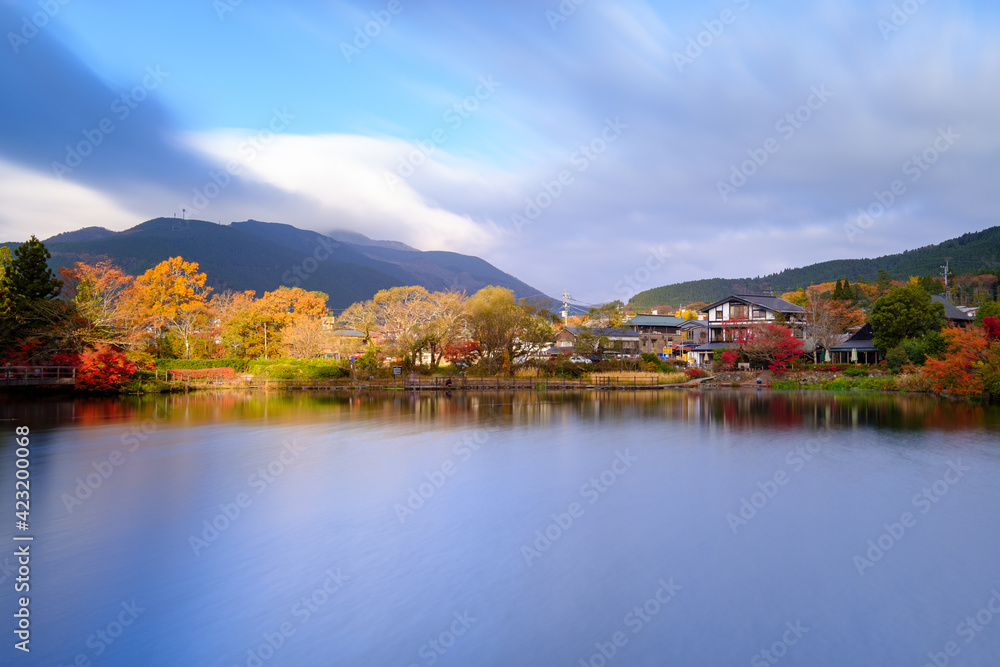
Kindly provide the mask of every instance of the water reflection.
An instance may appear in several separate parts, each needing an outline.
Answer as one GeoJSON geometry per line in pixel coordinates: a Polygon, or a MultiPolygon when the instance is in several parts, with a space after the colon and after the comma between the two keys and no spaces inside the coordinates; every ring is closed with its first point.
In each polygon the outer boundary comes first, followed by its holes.
{"type": "MultiPolygon", "coordinates": [[[[978,610],[999,578],[1000,527],[991,515],[1000,500],[997,408],[916,396],[723,390],[645,392],[311,393],[228,392],[99,399],[0,400],[0,415],[32,428],[33,619],[39,629],[35,664],[254,666],[297,665],[498,665],[744,665],[796,621],[811,629],[781,665],[917,665],[952,638],[957,622],[978,610]],[[916,516],[897,545],[862,575],[855,564],[906,511],[916,516]],[[90,639],[133,603],[144,610],[113,646],[90,639]],[[632,611],[672,581],[680,591],[636,631],[632,611]],[[597,653],[619,629],[628,635],[613,663],[597,653]],[[458,619],[470,619],[445,651],[429,648],[458,619]],[[264,642],[285,624],[292,630],[276,654],[264,642]],[[926,512],[912,498],[930,488],[939,500],[926,512]],[[957,483],[937,489],[956,467],[964,471],[957,483]],[[303,595],[318,600],[304,615],[303,595]]],[[[984,664],[1000,650],[1000,634],[985,633],[961,653],[965,664],[984,664]]],[[[15,453],[8,440],[0,451],[0,469],[9,481],[15,453]]],[[[10,646],[0,662],[14,664],[10,646]]]]}
{"type": "Polygon", "coordinates": [[[761,427],[871,427],[910,430],[937,429],[995,429],[1000,427],[1000,406],[951,400],[927,395],[875,393],[794,392],[722,389],[615,392],[480,392],[460,393],[404,392],[269,392],[209,391],[186,394],[116,398],[50,398],[26,402],[8,395],[0,397],[0,418],[42,425],[83,425],[121,421],[139,421],[168,414],[170,421],[194,425],[253,420],[273,421],[302,420],[311,423],[394,418],[415,422],[458,425],[496,419],[513,424],[542,424],[571,415],[584,420],[622,420],[649,419],[701,422],[733,429],[753,429],[761,427]]]}

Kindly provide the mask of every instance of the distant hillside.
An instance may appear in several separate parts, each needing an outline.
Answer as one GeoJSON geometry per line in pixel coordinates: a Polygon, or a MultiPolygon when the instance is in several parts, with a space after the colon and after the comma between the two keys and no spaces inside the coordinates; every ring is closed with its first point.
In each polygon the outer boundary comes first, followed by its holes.
{"type": "Polygon", "coordinates": [[[859,279],[869,282],[876,280],[879,269],[884,269],[895,279],[900,280],[916,275],[939,275],[946,258],[951,258],[950,265],[956,274],[975,273],[997,270],[1000,266],[1000,227],[993,227],[982,231],[970,233],[933,245],[872,259],[832,260],[756,278],[717,278],[683,282],[655,288],[638,293],[629,301],[634,308],[643,309],[662,304],[681,305],[698,301],[712,302],[736,292],[772,290],[777,294],[818,283],[834,281],[845,277],[852,281],[859,279]]]}
{"type": "Polygon", "coordinates": [[[378,245],[357,245],[334,240],[321,234],[284,224],[249,221],[223,225],[197,220],[158,218],[117,233],[99,228],[89,228],[52,237],[44,242],[52,254],[51,267],[70,266],[76,261],[95,261],[107,257],[135,276],[172,256],[182,256],[185,260],[198,262],[200,269],[208,275],[209,284],[217,290],[255,290],[259,296],[282,285],[326,292],[330,297],[328,304],[331,309],[342,309],[355,302],[371,298],[378,289],[404,285],[421,285],[431,291],[451,288],[472,293],[489,284],[511,288],[518,297],[539,297],[539,291],[479,258],[449,252],[422,252],[394,242],[382,242],[378,245]]]}
{"type": "Polygon", "coordinates": [[[91,226],[74,231],[62,233],[45,240],[46,246],[50,243],[71,242],[81,242],[104,238],[115,234],[116,233],[103,227],[91,226]]]}
{"type": "Polygon", "coordinates": [[[378,246],[397,249],[414,251],[416,249],[401,242],[396,241],[378,240],[374,240],[362,234],[346,230],[333,230],[326,233],[326,235],[335,240],[355,245],[368,246],[378,246]]]}

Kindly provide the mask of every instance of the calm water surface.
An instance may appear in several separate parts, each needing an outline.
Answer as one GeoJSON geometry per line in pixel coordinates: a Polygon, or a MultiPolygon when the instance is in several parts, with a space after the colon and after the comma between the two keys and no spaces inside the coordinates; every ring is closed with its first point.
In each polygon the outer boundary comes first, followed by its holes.
{"type": "Polygon", "coordinates": [[[170,666],[485,665],[808,665],[1000,665],[1000,412],[995,409],[906,396],[709,391],[698,393],[392,395],[228,394],[113,400],[1,400],[0,490],[13,514],[14,424],[32,428],[31,654],[13,650],[13,516],[5,520],[0,572],[5,627],[4,664],[170,666]]]}

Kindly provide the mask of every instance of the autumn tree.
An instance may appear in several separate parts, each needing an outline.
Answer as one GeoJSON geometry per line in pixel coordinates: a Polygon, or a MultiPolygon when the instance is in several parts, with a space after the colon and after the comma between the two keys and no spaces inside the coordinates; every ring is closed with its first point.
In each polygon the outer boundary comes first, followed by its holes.
{"type": "Polygon", "coordinates": [[[949,326],[941,334],[947,344],[947,352],[942,359],[928,358],[924,363],[923,372],[931,381],[933,390],[964,396],[984,394],[984,385],[981,371],[989,365],[991,371],[997,367],[996,362],[988,363],[997,358],[1000,345],[989,340],[984,329],[976,326],[964,327],[949,326]]]}
{"type": "Polygon", "coordinates": [[[681,310],[692,311],[696,313],[699,313],[701,309],[709,305],[707,302],[697,301],[686,305],[681,310]]]}
{"type": "Polygon", "coordinates": [[[314,358],[320,356],[329,343],[329,333],[324,329],[321,318],[307,315],[300,315],[294,319],[282,329],[282,347],[284,356],[295,358],[314,358]]]}
{"type": "Polygon", "coordinates": [[[179,256],[165,260],[135,279],[136,305],[146,316],[147,322],[159,332],[170,331],[176,335],[185,346],[185,357],[189,359],[191,340],[197,330],[208,323],[207,295],[213,288],[205,286],[207,275],[198,271],[198,263],[186,262],[179,256]]]}
{"type": "MultiPolygon", "coordinates": [[[[810,337],[815,341],[818,347],[829,350],[837,344],[849,328],[864,325],[864,314],[860,308],[852,305],[850,301],[829,299],[810,293],[806,315],[810,337]]],[[[814,361],[816,361],[816,353],[814,349],[814,361]]]]}
{"type": "Polygon", "coordinates": [[[94,349],[86,351],[81,355],[77,364],[76,389],[99,392],[116,392],[121,391],[140,369],[140,365],[129,359],[117,347],[101,344],[94,349]]]}
{"type": "Polygon", "coordinates": [[[527,347],[536,342],[527,339],[537,338],[542,331],[541,326],[527,310],[518,304],[512,290],[495,286],[486,286],[467,299],[466,308],[466,319],[472,338],[480,344],[482,359],[488,372],[495,373],[501,369],[506,358],[508,364],[517,359],[527,347]]]}
{"type": "MultiPolygon", "coordinates": [[[[579,355],[588,356],[597,353],[602,346],[602,337],[596,334],[590,328],[581,328],[578,333],[574,341],[574,352],[579,355]]],[[[603,343],[608,342],[605,337],[603,343]]]]}
{"type": "Polygon", "coordinates": [[[213,295],[209,304],[209,308],[211,315],[213,341],[219,341],[219,353],[223,356],[242,358],[247,356],[247,342],[246,338],[248,322],[252,319],[252,314],[255,308],[255,291],[233,292],[228,290],[213,295]]]}
{"type": "Polygon", "coordinates": [[[424,305],[427,312],[427,318],[421,321],[417,328],[417,336],[412,347],[415,354],[427,350],[432,368],[440,363],[445,349],[451,341],[466,338],[464,317],[465,293],[448,291],[431,293],[424,305]]]}
{"type": "Polygon", "coordinates": [[[300,318],[321,319],[326,313],[327,295],[321,292],[310,292],[298,287],[280,287],[272,292],[267,292],[259,299],[254,299],[254,292],[228,293],[212,299],[213,322],[217,328],[216,336],[224,348],[232,355],[249,358],[268,356],[282,349],[284,330],[300,318]]]}
{"type": "Polygon", "coordinates": [[[781,294],[781,298],[794,304],[807,309],[810,299],[810,294],[806,292],[806,290],[801,287],[794,291],[781,294]]]}
{"type": "Polygon", "coordinates": [[[795,337],[791,329],[784,326],[763,323],[751,325],[738,341],[741,350],[751,363],[761,366],[766,366],[772,370],[779,372],[783,371],[787,362],[801,355],[803,347],[803,341],[795,337]]]}
{"type": "Polygon", "coordinates": [[[108,259],[94,264],[76,262],[72,268],[60,269],[64,284],[64,295],[75,303],[80,318],[79,335],[87,345],[105,344],[129,347],[136,343],[141,332],[144,317],[139,311],[133,288],[134,278],[126,274],[108,259]]]}
{"type": "Polygon", "coordinates": [[[464,317],[464,293],[449,291],[431,293],[421,286],[405,286],[381,290],[369,301],[353,304],[338,319],[342,324],[363,332],[367,338],[377,338],[390,355],[403,358],[408,365],[416,365],[426,353],[432,366],[438,365],[450,341],[468,338],[464,317]]]}
{"type": "Polygon", "coordinates": [[[430,293],[423,286],[404,286],[381,290],[369,301],[354,305],[345,311],[340,318],[345,324],[365,333],[369,338],[375,335],[390,355],[405,358],[409,364],[415,364],[419,353],[423,347],[433,318],[430,293]]]}

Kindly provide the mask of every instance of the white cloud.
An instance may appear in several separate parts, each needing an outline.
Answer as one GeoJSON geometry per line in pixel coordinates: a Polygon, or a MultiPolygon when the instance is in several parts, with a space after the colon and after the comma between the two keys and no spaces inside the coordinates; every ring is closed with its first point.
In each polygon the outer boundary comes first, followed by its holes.
{"type": "Polygon", "coordinates": [[[114,230],[121,230],[136,225],[142,218],[103,193],[48,175],[23,168],[0,159],[0,201],[4,202],[0,214],[0,238],[4,241],[25,241],[33,234],[41,240],[59,233],[90,226],[99,226],[114,230]]]}
{"type": "MultiPolygon", "coordinates": [[[[413,145],[397,139],[330,134],[317,136],[277,135],[241,163],[240,176],[272,186],[315,204],[314,213],[308,213],[308,203],[299,214],[310,219],[289,219],[287,212],[275,211],[276,220],[327,232],[334,226],[346,227],[373,237],[400,240],[422,249],[443,249],[474,253],[489,247],[493,239],[488,223],[452,211],[422,195],[413,185],[418,181],[429,190],[450,187],[490,187],[474,170],[455,169],[454,159],[439,153],[415,169],[414,175],[402,179],[396,172],[400,157],[415,150],[413,145]]],[[[240,147],[252,133],[241,130],[223,130],[189,135],[184,140],[193,147],[211,155],[223,163],[251,152],[240,147]]]]}

